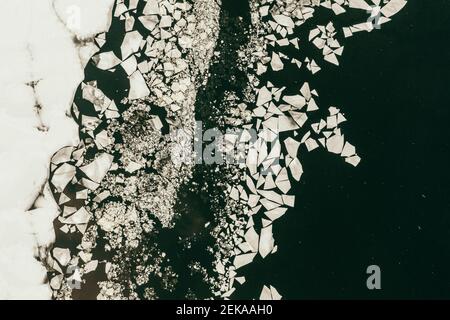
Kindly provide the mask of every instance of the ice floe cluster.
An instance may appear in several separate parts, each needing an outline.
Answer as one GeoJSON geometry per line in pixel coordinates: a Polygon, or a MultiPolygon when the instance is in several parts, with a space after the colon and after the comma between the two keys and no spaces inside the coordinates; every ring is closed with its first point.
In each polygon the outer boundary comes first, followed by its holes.
{"type": "MultiPolygon", "coordinates": [[[[38,4],[31,0],[18,0],[0,4],[2,11],[33,14],[7,38],[0,93],[1,152],[2,176],[5,186],[0,196],[0,298],[113,299],[154,299],[172,297],[183,278],[196,274],[202,279],[183,293],[185,298],[230,298],[246,282],[245,271],[253,261],[264,259],[277,252],[277,221],[295,207],[294,188],[303,175],[302,158],[321,149],[340,157],[354,167],[362,160],[344,133],[345,116],[342,107],[323,105],[315,79],[327,70],[339,65],[345,52],[344,43],[359,32],[377,31],[406,5],[406,0],[249,0],[248,17],[232,17],[233,1],[197,0],[48,0],[38,4]],[[205,258],[192,257],[188,263],[189,275],[181,273],[175,255],[168,253],[168,230],[174,229],[187,210],[193,215],[194,230],[210,241],[204,246],[205,258]],[[192,147],[196,142],[196,131],[214,128],[227,131],[216,143],[228,158],[221,164],[196,164],[192,147]],[[207,293],[196,294],[194,286],[206,288],[207,293]],[[204,198],[210,207],[193,206],[204,198]],[[191,194],[199,195],[200,200],[189,198],[191,194]]],[[[264,287],[256,289],[253,297],[266,300],[283,298],[267,276],[264,287]]],[[[184,237],[177,228],[174,238],[185,252],[198,245],[197,235],[184,237]]],[[[0,22],[1,30],[10,30],[8,17],[0,22]]]]}
{"type": "MultiPolygon", "coordinates": [[[[340,109],[333,106],[325,107],[326,113],[320,112],[322,108],[318,91],[313,88],[314,83],[305,82],[296,89],[290,84],[288,65],[294,66],[300,72],[304,70],[314,75],[326,66],[321,61],[338,65],[344,50],[343,41],[358,31],[371,31],[386,22],[406,4],[404,0],[368,1],[361,0],[321,1],[256,0],[251,2],[252,30],[249,45],[241,50],[250,89],[253,93],[242,99],[230,99],[229,110],[248,111],[244,116],[229,118],[228,123],[243,128],[237,136],[229,135],[227,142],[232,145],[247,141],[251,130],[258,131],[258,139],[247,147],[244,157],[245,161],[238,179],[231,180],[228,187],[229,205],[235,208],[233,215],[218,234],[221,236],[217,246],[223,251],[217,256],[216,269],[222,275],[215,295],[228,299],[239,285],[245,282],[245,278],[239,274],[239,270],[257,259],[263,259],[277,251],[274,223],[295,205],[295,195],[291,193],[292,183],[300,180],[303,172],[301,161],[305,154],[319,148],[340,156],[349,164],[357,166],[361,160],[354,147],[346,138],[340,127],[347,120],[340,109]],[[367,12],[366,21],[336,29],[332,20],[323,25],[310,25],[320,10],[330,10],[336,15],[344,14],[348,11],[362,10],[367,12]],[[302,55],[302,49],[310,45],[320,50],[322,57],[302,55]],[[287,75],[279,77],[285,70],[287,75]],[[374,13],[381,15],[374,19],[374,13]]],[[[276,290],[265,286],[260,298],[281,298],[276,290]]]]}
{"type": "Polygon", "coordinates": [[[104,299],[119,298],[157,298],[148,284],[142,295],[136,293],[139,288],[146,285],[152,272],[170,287],[171,269],[166,267],[162,273],[159,266],[164,262],[164,253],[148,239],[155,233],[154,224],[170,227],[174,216],[174,204],[179,186],[190,176],[193,164],[173,162],[171,151],[178,141],[173,141],[173,133],[184,132],[188,140],[192,139],[195,128],[194,107],[197,87],[204,81],[208,68],[208,60],[212,56],[218,31],[217,18],[220,7],[207,1],[148,1],[116,1],[110,32],[97,35],[96,40],[103,47],[90,61],[92,79],[85,79],[78,91],[73,104],[73,112],[79,125],[80,142],[78,146],[61,149],[52,159],[51,185],[62,211],[56,223],[59,236],[51,255],[48,260],[52,277],[50,282],[56,298],[73,298],[72,291],[75,274],[80,284],[91,273],[97,273],[91,281],[100,288],[96,298],[104,299]],[[140,270],[136,276],[122,281],[123,274],[131,274],[130,268],[140,270]],[[59,248],[59,242],[72,242],[72,248],[59,248]],[[131,256],[141,257],[141,262],[134,260],[131,256]]]}

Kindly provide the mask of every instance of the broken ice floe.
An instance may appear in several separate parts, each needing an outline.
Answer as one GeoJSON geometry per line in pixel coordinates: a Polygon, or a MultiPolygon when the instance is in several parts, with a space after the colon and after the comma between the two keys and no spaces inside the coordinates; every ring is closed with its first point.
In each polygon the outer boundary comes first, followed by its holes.
{"type": "Polygon", "coordinates": [[[265,285],[264,285],[259,298],[261,300],[281,300],[282,296],[280,295],[276,289],[276,288],[271,285],[269,287],[265,285]]]}
{"type": "MultiPolygon", "coordinates": [[[[273,6],[270,1],[255,2],[253,27],[259,30],[259,35],[255,36],[252,49],[258,60],[253,65],[255,76],[249,74],[249,82],[253,84],[256,105],[251,114],[255,120],[253,126],[256,130],[266,133],[259,135],[259,140],[248,148],[245,161],[246,169],[244,181],[245,195],[236,187],[229,186],[230,200],[237,201],[245,197],[248,208],[245,210],[247,223],[238,223],[230,229],[243,231],[236,232],[243,238],[235,249],[236,254],[231,266],[226,260],[220,261],[222,274],[229,270],[238,270],[246,266],[258,257],[257,252],[263,258],[276,251],[272,222],[282,217],[295,202],[295,196],[289,194],[292,180],[300,181],[303,171],[300,154],[304,149],[308,152],[321,148],[340,156],[349,164],[357,166],[361,160],[354,147],[342,133],[341,126],[347,119],[337,107],[329,107],[327,117],[310,123],[310,114],[319,111],[318,94],[316,90],[311,90],[309,83],[305,82],[298,92],[286,94],[285,87],[278,88],[268,81],[262,85],[258,79],[271,72],[283,73],[286,63],[292,63],[300,69],[304,67],[314,75],[324,68],[317,57],[305,57],[303,61],[296,57],[291,57],[282,51],[283,47],[291,46],[298,50],[308,41],[319,50],[324,61],[337,66],[344,51],[343,41],[354,33],[360,31],[371,31],[379,25],[385,23],[407,3],[403,0],[329,0],[325,1],[306,1],[300,6],[273,6]],[[319,6],[332,10],[335,15],[343,15],[352,10],[366,10],[369,20],[337,30],[332,21],[324,25],[318,25],[309,30],[308,39],[301,39],[296,35],[295,30],[302,27],[305,21],[313,18],[319,6]],[[277,136],[281,133],[293,133],[282,140],[275,142],[273,135],[277,136]],[[254,223],[255,219],[260,219],[262,227],[256,227],[254,223]]],[[[281,298],[274,288],[264,286],[261,299],[274,299],[281,298]]],[[[229,293],[230,286],[224,286],[223,290],[229,293]]],[[[228,141],[237,141],[229,137],[228,141]]]]}

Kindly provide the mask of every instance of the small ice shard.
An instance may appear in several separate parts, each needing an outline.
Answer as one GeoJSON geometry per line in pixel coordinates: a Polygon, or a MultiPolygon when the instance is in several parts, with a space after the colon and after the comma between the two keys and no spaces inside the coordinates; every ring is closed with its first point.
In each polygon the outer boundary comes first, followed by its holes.
{"type": "Polygon", "coordinates": [[[250,227],[245,234],[245,238],[246,242],[250,245],[252,253],[253,252],[257,252],[258,250],[259,236],[253,227],[250,227]]]}
{"type": "Polygon", "coordinates": [[[128,76],[130,76],[137,68],[137,61],[134,55],[132,56],[131,56],[127,59],[121,63],[122,68],[123,68],[128,76]]]}
{"type": "Polygon", "coordinates": [[[58,204],[61,205],[71,200],[66,194],[62,193],[61,192],[60,198],[58,200],[58,204]]]}
{"type": "Polygon", "coordinates": [[[167,16],[162,16],[160,21],[159,26],[161,28],[167,28],[171,26],[172,24],[172,17],[165,15],[167,16]]]}
{"type": "Polygon", "coordinates": [[[264,285],[259,298],[261,300],[281,300],[282,296],[280,295],[276,289],[276,288],[271,285],[268,287],[265,285],[264,285]]]}
{"type": "Polygon", "coordinates": [[[77,191],[76,193],[76,197],[74,198],[79,199],[87,199],[88,195],[87,189],[83,189],[85,190],[77,191]]]}
{"type": "Polygon", "coordinates": [[[346,10],[341,6],[337,3],[333,3],[332,5],[332,9],[335,15],[339,15],[346,12],[346,10]]]}
{"type": "Polygon", "coordinates": [[[158,25],[159,21],[158,17],[154,15],[151,15],[147,16],[142,16],[138,18],[144,27],[150,31],[151,31],[158,25]]]}
{"type": "Polygon", "coordinates": [[[272,231],[272,225],[269,225],[268,227],[262,228],[260,236],[259,245],[259,251],[260,255],[264,258],[269,254],[270,254],[273,249],[274,245],[274,241],[272,231]]]}
{"type": "Polygon", "coordinates": [[[131,160],[125,168],[125,171],[132,173],[142,168],[142,165],[139,163],[132,161],[131,160]]]}
{"type": "Polygon", "coordinates": [[[273,52],[272,55],[271,62],[271,66],[273,71],[278,71],[283,70],[284,66],[283,62],[281,61],[280,57],[277,53],[273,52]]]}
{"type": "Polygon", "coordinates": [[[361,160],[361,158],[359,156],[355,155],[350,157],[349,157],[345,159],[346,162],[356,167],[358,165],[361,160]]]}
{"type": "Polygon", "coordinates": [[[263,190],[268,190],[272,189],[276,187],[275,182],[273,178],[272,174],[270,174],[266,176],[263,188],[265,189],[263,190]]]}
{"type": "Polygon", "coordinates": [[[82,207],[72,215],[65,219],[63,218],[59,218],[62,223],[69,224],[85,224],[89,222],[90,216],[89,212],[83,207],[82,207]]]}
{"type": "Polygon", "coordinates": [[[280,295],[276,289],[276,288],[271,285],[270,284],[271,297],[272,295],[272,300],[281,300],[282,296],[280,295]]]}
{"type": "Polygon", "coordinates": [[[308,41],[310,41],[317,37],[321,32],[319,28],[314,28],[316,29],[312,29],[309,34],[308,41]]]}
{"type": "Polygon", "coordinates": [[[65,188],[67,185],[73,178],[75,176],[76,170],[74,166],[67,163],[65,163],[59,167],[53,174],[52,183],[55,187],[57,191],[57,192],[61,193],[65,188]]]}
{"type": "Polygon", "coordinates": [[[371,6],[366,3],[366,1],[362,0],[349,0],[349,4],[350,8],[363,9],[361,10],[369,11],[371,10],[371,6]]]}
{"type": "Polygon", "coordinates": [[[128,32],[126,33],[121,46],[121,56],[122,60],[124,60],[130,56],[132,54],[138,51],[140,47],[141,43],[143,39],[141,34],[137,31],[131,31],[133,32],[128,32]]]}
{"type": "Polygon", "coordinates": [[[344,145],[344,137],[340,135],[334,135],[327,139],[326,143],[327,149],[328,151],[336,154],[340,154],[342,152],[344,145]]]}
{"type": "Polygon", "coordinates": [[[305,142],[306,147],[309,152],[319,147],[318,143],[316,142],[317,141],[311,138],[308,138],[305,142]]]}
{"type": "Polygon", "coordinates": [[[63,209],[63,217],[66,217],[76,212],[77,211],[76,207],[64,206],[63,209]]]}
{"type": "Polygon", "coordinates": [[[53,257],[63,266],[67,266],[71,258],[70,251],[69,249],[65,248],[66,249],[55,247],[52,252],[53,253],[53,257]]]}
{"type": "Polygon", "coordinates": [[[232,288],[224,293],[224,294],[221,295],[222,298],[228,298],[232,295],[231,294],[237,289],[233,287],[234,288],[232,288]]]}
{"type": "Polygon", "coordinates": [[[296,181],[300,181],[301,175],[303,174],[303,170],[302,166],[300,162],[297,158],[294,158],[289,165],[289,169],[290,169],[292,175],[296,181]]]}
{"type": "Polygon", "coordinates": [[[302,112],[290,111],[289,112],[289,113],[295,122],[301,127],[304,125],[308,118],[307,114],[302,112]]]}
{"type": "Polygon", "coordinates": [[[272,99],[272,94],[265,86],[260,89],[259,90],[258,96],[256,104],[257,106],[261,106],[266,103],[271,101],[272,99]]]}
{"type": "Polygon", "coordinates": [[[130,77],[130,89],[128,98],[131,100],[147,97],[150,93],[150,91],[142,75],[139,71],[135,71],[130,77]]]}
{"type": "Polygon", "coordinates": [[[248,200],[247,204],[252,208],[256,206],[260,198],[260,196],[256,195],[252,195],[254,194],[250,195],[248,200]]]}
{"type": "Polygon", "coordinates": [[[292,19],[289,17],[285,15],[274,15],[273,17],[274,19],[279,25],[290,28],[294,28],[295,26],[295,25],[292,19]]]}
{"type": "Polygon", "coordinates": [[[279,132],[293,131],[299,128],[298,124],[290,117],[282,115],[278,117],[278,126],[279,132]]]}
{"type": "Polygon", "coordinates": [[[339,62],[335,54],[333,53],[330,54],[325,56],[324,59],[326,61],[338,66],[339,64],[339,62]]]}
{"type": "Polygon", "coordinates": [[[88,178],[95,182],[100,183],[108,171],[111,166],[113,159],[112,155],[103,152],[100,156],[96,157],[94,161],[80,168],[80,170],[86,174],[88,178]]]}
{"type": "Polygon", "coordinates": [[[151,14],[155,15],[160,14],[159,3],[158,5],[158,0],[148,0],[145,7],[144,6],[143,13],[146,15],[151,15],[151,14]]]}
{"type": "Polygon", "coordinates": [[[293,195],[282,195],[282,197],[284,204],[290,207],[294,207],[295,201],[295,196],[293,195]]]}
{"type": "Polygon", "coordinates": [[[246,279],[244,276],[239,276],[241,277],[236,277],[235,279],[238,283],[242,285],[243,284],[245,283],[246,279]]]}
{"type": "Polygon", "coordinates": [[[300,95],[295,95],[287,96],[287,95],[283,97],[282,100],[291,105],[299,109],[306,105],[306,101],[304,97],[300,95]]]}
{"type": "Polygon", "coordinates": [[[327,129],[332,129],[336,127],[337,125],[337,116],[333,115],[335,116],[331,116],[327,117],[327,129]]]}
{"type": "Polygon", "coordinates": [[[349,157],[354,155],[356,151],[355,147],[351,144],[347,142],[346,141],[342,151],[341,156],[344,157],[349,157]]]}
{"type": "Polygon", "coordinates": [[[260,16],[263,17],[267,16],[269,11],[270,6],[268,5],[266,5],[259,8],[259,10],[260,16]]]}
{"type": "Polygon", "coordinates": [[[216,265],[215,266],[216,271],[220,274],[225,274],[225,267],[221,261],[218,261],[216,265]]]}
{"type": "Polygon", "coordinates": [[[102,131],[98,133],[95,137],[95,143],[99,149],[101,149],[105,148],[110,145],[113,141],[108,135],[107,130],[102,130],[102,131]]]}
{"type": "Polygon", "coordinates": [[[90,261],[93,255],[92,253],[87,253],[83,251],[80,251],[82,252],[78,252],[80,253],[78,254],[81,259],[85,262],[86,262],[86,263],[90,261]]]}
{"type": "Polygon", "coordinates": [[[53,290],[57,290],[60,289],[62,282],[62,281],[64,277],[62,274],[61,274],[54,276],[50,281],[50,285],[53,290]]]}
{"type": "Polygon", "coordinates": [[[234,187],[233,187],[230,192],[230,198],[236,201],[240,200],[239,199],[239,194],[238,190],[234,187]]]}
{"type": "Polygon", "coordinates": [[[386,4],[381,10],[381,12],[384,16],[389,18],[390,17],[398,13],[407,3],[407,1],[405,0],[392,0],[386,4]]]}
{"type": "MultiPolygon", "coordinates": [[[[266,199],[279,204],[283,204],[282,196],[276,192],[275,191],[263,190],[261,190],[257,191],[266,199]]],[[[272,207],[268,206],[267,209],[272,209],[272,207]]]]}
{"type": "Polygon", "coordinates": [[[280,207],[264,212],[264,213],[269,219],[273,221],[279,218],[285,214],[288,208],[280,207]]]}
{"type": "Polygon", "coordinates": [[[272,296],[270,288],[265,285],[264,285],[260,295],[259,300],[272,300],[272,296]]]}
{"type": "Polygon", "coordinates": [[[190,37],[186,35],[179,37],[178,42],[181,48],[187,49],[192,47],[193,39],[190,37]]]}
{"type": "Polygon", "coordinates": [[[343,28],[344,36],[347,38],[352,36],[353,34],[350,28],[346,27],[343,28]]]}
{"type": "Polygon", "coordinates": [[[61,149],[57,152],[55,154],[52,158],[51,161],[53,164],[58,164],[62,163],[67,162],[69,161],[74,148],[70,146],[69,147],[65,147],[61,149]]]}
{"type": "Polygon", "coordinates": [[[93,57],[92,59],[94,63],[99,69],[106,70],[110,69],[120,64],[121,60],[117,58],[115,54],[111,51],[107,52],[103,52],[93,57]]]}
{"type": "MultiPolygon", "coordinates": [[[[79,182],[80,184],[90,190],[95,190],[99,187],[99,183],[93,182],[92,180],[85,178],[81,178],[79,182]]],[[[77,199],[79,199],[78,196],[77,199]]]]}
{"type": "Polygon", "coordinates": [[[234,261],[233,263],[236,269],[237,269],[250,263],[251,263],[256,255],[256,253],[245,253],[247,254],[243,254],[236,256],[235,255],[234,261]]]}
{"type": "Polygon", "coordinates": [[[290,190],[291,186],[287,172],[286,168],[282,168],[280,172],[275,180],[275,183],[279,190],[280,189],[285,194],[290,190]]]}

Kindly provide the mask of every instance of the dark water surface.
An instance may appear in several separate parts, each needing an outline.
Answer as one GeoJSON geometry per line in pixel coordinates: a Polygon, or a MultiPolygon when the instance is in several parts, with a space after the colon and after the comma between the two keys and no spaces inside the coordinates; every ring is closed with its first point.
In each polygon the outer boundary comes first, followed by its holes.
{"type": "Polygon", "coordinates": [[[450,148],[448,128],[450,113],[448,80],[449,64],[449,1],[430,1],[410,0],[405,8],[379,30],[369,33],[360,33],[346,41],[341,66],[337,68],[327,66],[318,75],[315,87],[319,90],[321,106],[334,105],[342,108],[348,120],[343,129],[347,139],[357,147],[358,154],[364,159],[356,169],[334,156],[321,151],[308,154],[302,158],[305,173],[296,189],[296,206],[274,224],[274,234],[279,248],[278,253],[268,257],[261,263],[252,264],[246,271],[248,292],[265,284],[273,284],[285,298],[450,298],[450,221],[449,180],[450,148]],[[381,290],[369,291],[366,286],[366,267],[373,264],[381,267],[381,290]]]}

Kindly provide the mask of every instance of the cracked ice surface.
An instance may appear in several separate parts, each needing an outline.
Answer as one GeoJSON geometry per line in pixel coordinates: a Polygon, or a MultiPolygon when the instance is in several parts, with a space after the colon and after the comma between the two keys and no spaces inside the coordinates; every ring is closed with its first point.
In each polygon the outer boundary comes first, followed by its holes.
{"type": "Polygon", "coordinates": [[[52,295],[46,280],[46,269],[37,259],[55,239],[52,222],[58,211],[53,199],[46,186],[51,155],[63,146],[76,144],[78,139],[78,129],[69,112],[75,90],[83,78],[85,64],[98,49],[91,39],[97,33],[106,31],[109,26],[113,0],[92,1],[88,0],[17,0],[9,2],[1,1],[0,8],[3,16],[0,22],[1,37],[0,82],[0,159],[2,188],[0,194],[0,299],[27,298],[47,299],[52,295]],[[71,23],[75,11],[79,24],[71,23]]]}

